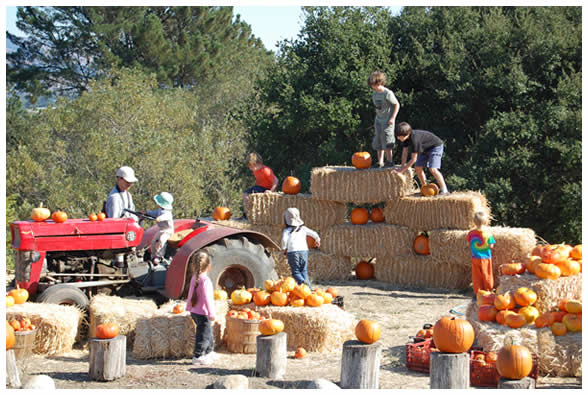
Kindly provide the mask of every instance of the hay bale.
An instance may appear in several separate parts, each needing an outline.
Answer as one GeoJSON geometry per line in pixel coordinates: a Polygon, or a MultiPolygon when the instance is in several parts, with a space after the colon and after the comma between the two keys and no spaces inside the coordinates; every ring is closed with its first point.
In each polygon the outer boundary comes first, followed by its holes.
{"type": "Polygon", "coordinates": [[[490,209],[484,195],[478,192],[470,191],[465,191],[430,197],[421,196],[419,192],[397,199],[387,199],[383,212],[387,223],[400,225],[419,230],[427,230],[443,228],[450,229],[474,229],[473,215],[477,211],[484,211],[490,214],[490,209]]]}
{"type": "Polygon", "coordinates": [[[212,221],[212,222],[225,226],[243,230],[247,230],[259,232],[264,234],[267,236],[279,246],[281,242],[282,232],[284,228],[284,224],[278,225],[273,225],[255,224],[251,223],[244,219],[228,219],[230,220],[218,221],[212,221]]]}
{"type": "MultiPolygon", "coordinates": [[[[345,280],[349,278],[354,267],[350,257],[328,254],[318,249],[309,250],[308,272],[312,283],[313,281],[332,280],[345,280]]],[[[275,269],[279,277],[284,277],[291,276],[291,270],[286,257],[282,252],[273,250],[271,254],[275,263],[275,269]]]]}
{"type": "Polygon", "coordinates": [[[353,315],[332,304],[323,305],[319,307],[260,306],[250,303],[245,305],[237,306],[230,305],[232,309],[241,310],[247,307],[273,319],[278,319],[284,322],[284,330],[287,334],[287,350],[294,350],[299,347],[303,347],[307,352],[328,352],[341,350],[344,342],[355,338],[354,333],[356,322],[353,315]]]}
{"type": "Polygon", "coordinates": [[[394,225],[383,223],[375,223],[369,222],[364,225],[356,225],[349,223],[333,226],[327,229],[321,239],[321,248],[324,252],[340,256],[407,256],[412,254],[412,248],[413,242],[418,233],[417,231],[403,226],[394,225]]]}
{"type": "Polygon", "coordinates": [[[374,276],[377,280],[395,284],[413,286],[432,288],[465,289],[469,287],[472,279],[471,268],[455,265],[452,261],[444,262],[435,261],[431,256],[424,256],[414,254],[402,257],[396,256],[377,256],[374,265],[374,276]]]}
{"type": "MultiPolygon", "coordinates": [[[[173,313],[173,307],[179,303],[184,305],[185,301],[176,301],[172,300],[161,306],[151,317],[137,320],[133,348],[133,354],[136,359],[177,358],[192,357],[194,352],[196,327],[188,311],[178,314],[173,313]]],[[[228,302],[224,300],[215,300],[216,318],[212,325],[213,333],[216,346],[222,345],[226,326],[226,314],[228,310],[228,302]]]]}
{"type": "Polygon", "coordinates": [[[133,343],[136,325],[138,320],[151,317],[157,310],[157,305],[150,299],[139,299],[123,298],[116,296],[112,296],[97,294],[91,298],[88,309],[90,318],[89,329],[89,337],[95,337],[96,327],[101,324],[109,322],[115,323],[119,326],[121,335],[127,336],[127,347],[130,347],[133,343]]]}
{"type": "Polygon", "coordinates": [[[415,192],[416,186],[413,180],[414,171],[412,168],[401,174],[396,172],[391,168],[375,169],[357,169],[347,166],[324,166],[326,167],[313,168],[311,172],[311,191],[313,198],[330,201],[361,203],[377,203],[389,200],[393,198],[405,196],[415,192]]]}
{"type": "Polygon", "coordinates": [[[555,280],[542,279],[525,271],[525,274],[513,276],[500,276],[497,289],[497,293],[505,293],[509,291],[513,292],[520,287],[526,287],[534,290],[537,295],[537,300],[534,306],[542,313],[557,309],[559,302],[564,299],[582,299],[582,274],[570,276],[561,277],[555,280]]]}
{"type": "Polygon", "coordinates": [[[515,329],[493,322],[480,321],[477,316],[478,307],[475,302],[471,302],[466,311],[466,317],[473,327],[478,342],[485,352],[491,351],[498,352],[504,344],[506,338],[510,337],[524,346],[537,355],[538,363],[538,370],[540,375],[548,375],[569,377],[570,376],[581,377],[581,358],[582,336],[581,332],[567,334],[563,336],[554,336],[549,328],[536,328],[532,325],[526,325],[519,329],[515,329]]]}
{"type": "Polygon", "coordinates": [[[286,209],[290,207],[294,207],[298,208],[302,219],[309,228],[316,230],[325,229],[330,226],[336,224],[342,223],[346,220],[347,209],[345,204],[333,201],[320,200],[308,194],[287,195],[281,192],[275,192],[273,193],[261,193],[249,195],[249,206],[247,209],[247,218],[252,224],[263,225],[284,225],[283,214],[286,209]]]}
{"type": "Polygon", "coordinates": [[[83,312],[75,306],[68,306],[49,303],[39,303],[25,302],[27,303],[10,306],[6,310],[6,320],[29,318],[37,328],[33,352],[41,354],[56,355],[62,354],[72,350],[74,344],[80,327],[83,320],[83,312]]]}
{"type": "MultiPolygon", "coordinates": [[[[526,228],[515,228],[494,226],[486,228],[494,236],[496,243],[492,250],[492,259],[494,278],[497,279],[499,275],[498,269],[500,265],[514,261],[523,262],[536,243],[534,230],[526,228]]],[[[471,254],[467,239],[468,230],[458,230],[436,229],[429,231],[429,244],[431,253],[431,257],[438,261],[445,262],[453,261],[457,265],[471,267],[471,254]]]]}

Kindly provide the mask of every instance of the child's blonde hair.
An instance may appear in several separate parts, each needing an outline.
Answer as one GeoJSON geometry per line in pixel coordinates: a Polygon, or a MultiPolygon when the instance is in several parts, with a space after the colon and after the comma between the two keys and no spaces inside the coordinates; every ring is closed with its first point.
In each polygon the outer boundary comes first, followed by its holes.
{"type": "Polygon", "coordinates": [[[198,300],[197,290],[198,286],[198,280],[201,272],[206,271],[211,264],[210,256],[206,252],[200,251],[196,253],[195,257],[190,259],[190,272],[196,277],[194,289],[191,297],[189,305],[191,306],[195,306],[198,300]]]}
{"type": "Polygon", "coordinates": [[[370,75],[368,79],[368,84],[370,87],[374,85],[380,85],[385,86],[386,84],[386,76],[384,72],[379,71],[375,71],[370,74],[370,75]]]}
{"type": "Polygon", "coordinates": [[[262,156],[255,152],[253,152],[248,155],[247,165],[254,165],[263,164],[262,156]]]}
{"type": "Polygon", "coordinates": [[[474,215],[473,220],[476,227],[476,228],[480,228],[483,226],[487,226],[490,222],[490,218],[489,216],[486,212],[480,211],[474,213],[474,215]]]}

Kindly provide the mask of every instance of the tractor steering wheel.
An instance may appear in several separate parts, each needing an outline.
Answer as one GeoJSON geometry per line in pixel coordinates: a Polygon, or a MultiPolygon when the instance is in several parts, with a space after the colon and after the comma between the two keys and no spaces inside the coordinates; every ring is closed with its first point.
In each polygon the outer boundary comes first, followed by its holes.
{"type": "Polygon", "coordinates": [[[140,218],[138,223],[141,227],[142,225],[143,220],[155,220],[156,218],[147,214],[142,213],[131,210],[125,208],[125,209],[122,210],[125,211],[137,216],[138,217],[140,218]]]}

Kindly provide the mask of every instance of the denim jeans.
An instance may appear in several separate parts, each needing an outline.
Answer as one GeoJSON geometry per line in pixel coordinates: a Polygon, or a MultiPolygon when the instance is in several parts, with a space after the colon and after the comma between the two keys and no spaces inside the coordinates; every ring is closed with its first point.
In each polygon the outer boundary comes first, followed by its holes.
{"type": "Polygon", "coordinates": [[[194,357],[198,358],[199,357],[208,354],[214,350],[214,339],[212,331],[212,327],[211,322],[207,316],[191,313],[191,316],[197,327],[196,332],[196,339],[194,349],[194,357]]]}
{"type": "Polygon", "coordinates": [[[292,277],[296,280],[297,284],[306,283],[310,288],[311,286],[307,270],[308,262],[308,250],[304,251],[295,251],[287,253],[288,262],[292,273],[292,277]]]}

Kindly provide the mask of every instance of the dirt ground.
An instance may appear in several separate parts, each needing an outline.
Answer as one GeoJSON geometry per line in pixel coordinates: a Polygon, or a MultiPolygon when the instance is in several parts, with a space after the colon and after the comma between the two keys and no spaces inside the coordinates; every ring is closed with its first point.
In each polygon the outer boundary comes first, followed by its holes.
{"type": "MultiPolygon", "coordinates": [[[[126,376],[110,382],[95,382],[88,378],[88,350],[84,345],[76,345],[73,351],[64,355],[49,357],[35,355],[19,363],[23,384],[30,375],[45,374],[53,378],[58,389],[164,389],[168,388],[191,389],[203,389],[209,387],[219,378],[227,375],[240,374],[249,377],[249,389],[293,389],[302,387],[305,381],[322,378],[340,384],[341,350],[329,353],[309,353],[306,358],[298,360],[293,358],[293,351],[288,351],[287,371],[284,379],[272,380],[255,376],[256,354],[232,354],[222,348],[216,350],[222,355],[212,366],[193,366],[188,358],[173,360],[136,360],[129,349],[127,356],[126,376]]],[[[381,282],[353,280],[342,282],[324,282],[315,285],[325,288],[333,285],[343,297],[345,311],[352,313],[358,319],[366,318],[378,321],[382,327],[381,341],[383,349],[379,378],[379,384],[381,389],[429,389],[429,375],[409,370],[405,366],[405,345],[424,323],[432,323],[452,310],[463,313],[473,294],[450,290],[419,289],[402,287],[381,282]]],[[[537,388],[582,389],[581,378],[538,377],[537,388]]]]}

